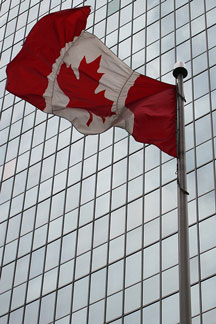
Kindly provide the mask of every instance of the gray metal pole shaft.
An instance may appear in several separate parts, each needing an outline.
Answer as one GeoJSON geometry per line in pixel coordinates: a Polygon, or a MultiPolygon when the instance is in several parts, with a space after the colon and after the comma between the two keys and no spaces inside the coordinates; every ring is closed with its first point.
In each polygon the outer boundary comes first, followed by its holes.
{"type": "Polygon", "coordinates": [[[177,100],[178,108],[178,185],[178,211],[179,233],[179,279],[180,301],[180,324],[192,324],[191,315],[191,302],[190,279],[189,247],[188,219],[187,192],[186,172],[185,149],[185,141],[184,118],[184,98],[183,83],[183,79],[187,74],[187,70],[183,71],[180,68],[176,73],[175,69],[173,75],[178,79],[178,96],[177,100]]]}

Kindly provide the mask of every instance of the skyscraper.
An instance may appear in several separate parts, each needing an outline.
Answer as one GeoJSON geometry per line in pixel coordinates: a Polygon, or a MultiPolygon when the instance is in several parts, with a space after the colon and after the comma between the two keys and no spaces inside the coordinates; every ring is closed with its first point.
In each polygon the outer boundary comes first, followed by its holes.
{"type": "Polygon", "coordinates": [[[175,83],[172,73],[174,63],[179,60],[186,62],[189,74],[185,82],[185,119],[190,247],[191,287],[193,324],[214,324],[216,313],[216,233],[215,198],[216,172],[215,168],[216,118],[216,55],[215,23],[216,5],[214,0],[122,0],[52,1],[8,0],[1,3],[1,44],[2,56],[0,64],[0,93],[2,105],[0,141],[0,174],[2,179],[0,204],[0,254],[1,260],[0,303],[0,324],[49,324],[104,324],[175,324],[179,323],[178,242],[176,160],[161,152],[155,146],[139,144],[122,129],[114,128],[100,135],[83,136],[69,122],[56,116],[46,114],[5,91],[6,78],[5,69],[7,64],[20,50],[24,39],[39,18],[48,13],[77,6],[91,5],[92,9],[87,26],[88,31],[95,34],[115,53],[130,66],[139,72],[168,83],[175,83]]]}

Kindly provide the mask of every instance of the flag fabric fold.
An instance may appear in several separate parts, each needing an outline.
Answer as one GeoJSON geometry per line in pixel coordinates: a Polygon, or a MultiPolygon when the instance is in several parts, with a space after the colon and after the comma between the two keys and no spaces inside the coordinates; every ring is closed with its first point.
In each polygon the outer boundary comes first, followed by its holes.
{"type": "Polygon", "coordinates": [[[27,37],[21,50],[13,60],[7,67],[7,73],[8,77],[7,82],[7,90],[31,103],[42,111],[46,106],[43,94],[48,84],[47,76],[51,73],[53,65],[60,54],[61,49],[65,47],[65,44],[70,44],[75,38],[79,36],[86,26],[87,18],[90,12],[90,7],[84,7],[77,9],[69,9],[49,14],[40,19],[34,26],[27,37]]]}
{"type": "Polygon", "coordinates": [[[65,10],[47,15],[36,24],[28,36],[21,50],[7,67],[7,90],[27,101],[45,112],[54,114],[68,119],[82,134],[98,134],[114,126],[124,128],[138,141],[143,143],[154,144],[169,155],[176,157],[176,87],[150,78],[133,71],[110,50],[95,36],[85,31],[87,19],[91,9],[87,7],[65,10]]]}

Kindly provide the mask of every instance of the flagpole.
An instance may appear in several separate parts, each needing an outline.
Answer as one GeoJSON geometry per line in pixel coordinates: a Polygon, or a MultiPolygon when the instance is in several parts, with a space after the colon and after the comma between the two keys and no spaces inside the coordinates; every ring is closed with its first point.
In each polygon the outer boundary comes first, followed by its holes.
{"type": "Polygon", "coordinates": [[[177,62],[174,66],[173,74],[177,81],[177,100],[178,124],[177,145],[178,157],[177,162],[178,168],[177,172],[178,192],[178,212],[179,234],[179,282],[180,304],[180,324],[191,324],[191,301],[190,280],[189,245],[188,218],[187,193],[186,170],[185,147],[184,113],[184,100],[185,102],[183,87],[183,80],[188,74],[185,64],[182,62],[177,62]]]}

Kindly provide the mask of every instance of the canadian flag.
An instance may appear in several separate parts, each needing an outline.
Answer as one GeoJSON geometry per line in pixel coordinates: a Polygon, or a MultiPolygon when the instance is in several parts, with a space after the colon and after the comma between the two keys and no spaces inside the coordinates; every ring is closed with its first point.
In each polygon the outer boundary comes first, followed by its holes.
{"type": "Polygon", "coordinates": [[[66,10],[50,14],[40,19],[30,32],[21,50],[7,67],[7,90],[24,99],[45,112],[57,115],[68,119],[82,134],[97,134],[105,131],[111,127],[116,126],[126,129],[138,142],[153,144],[170,155],[176,157],[176,87],[150,78],[135,72],[123,62],[95,36],[85,31],[87,18],[90,12],[89,6],[66,10]]]}

